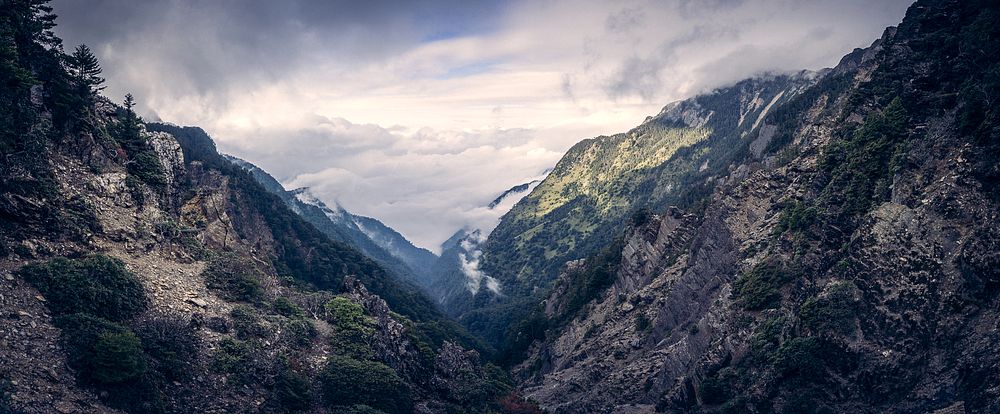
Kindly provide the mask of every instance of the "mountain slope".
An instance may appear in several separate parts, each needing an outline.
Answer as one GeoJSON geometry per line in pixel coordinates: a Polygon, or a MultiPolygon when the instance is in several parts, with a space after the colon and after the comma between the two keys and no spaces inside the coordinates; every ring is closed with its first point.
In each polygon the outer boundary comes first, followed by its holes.
{"type": "Polygon", "coordinates": [[[516,282],[523,289],[529,290],[547,283],[564,262],[588,255],[611,240],[615,231],[633,211],[666,203],[688,203],[701,189],[688,185],[701,178],[726,173],[733,151],[748,151],[747,136],[771,109],[786,102],[811,83],[817,74],[803,73],[792,76],[767,76],[748,80],[712,93],[668,105],[663,111],[627,133],[582,141],[569,150],[546,179],[505,216],[484,247],[484,261],[487,271],[504,281],[516,282]]]}
{"type": "Polygon", "coordinates": [[[80,76],[51,33],[53,18],[42,1],[8,3],[0,11],[0,121],[0,219],[0,313],[0,412],[52,413],[177,412],[486,412],[499,410],[498,398],[510,389],[503,373],[479,361],[479,354],[458,344],[475,344],[437,311],[434,304],[353,248],[332,240],[291,211],[283,200],[265,190],[253,177],[218,154],[210,138],[197,128],[179,129],[176,135],[150,129],[133,113],[131,95],[122,108],[95,93],[92,80],[80,76]]]}
{"type": "MultiPolygon", "coordinates": [[[[225,156],[228,160],[249,172],[265,189],[281,198],[294,211],[330,238],[350,245],[393,272],[396,276],[427,289],[432,282],[429,270],[437,259],[435,255],[425,249],[415,247],[399,233],[375,219],[350,213],[337,204],[332,209],[310,193],[307,187],[288,191],[275,179],[265,171],[250,163],[235,157],[225,156]]],[[[181,133],[179,128],[158,123],[152,128],[168,132],[181,133]]]]}
{"type": "Polygon", "coordinates": [[[552,412],[734,412],[827,413],[994,412],[1000,401],[992,386],[1000,375],[996,275],[997,219],[1000,207],[996,183],[1000,130],[991,95],[974,91],[997,90],[1000,9],[994,1],[922,1],[913,4],[898,29],[891,28],[870,48],[849,54],[827,77],[766,117],[761,124],[773,127],[773,139],[757,157],[746,156],[724,177],[699,209],[638,216],[606,257],[593,257],[565,269],[538,312],[521,324],[520,333],[533,337],[521,343],[529,359],[516,368],[530,395],[552,412]]]}
{"type": "MultiPolygon", "coordinates": [[[[431,287],[432,296],[437,299],[442,309],[450,315],[457,316],[482,305],[498,295],[502,295],[502,288],[496,279],[488,275],[480,269],[481,247],[487,236],[490,229],[461,229],[441,245],[442,253],[431,269],[434,276],[434,281],[431,287]]],[[[505,213],[539,184],[541,180],[533,180],[513,187],[504,191],[485,207],[499,215],[505,213]]]]}
{"type": "Polygon", "coordinates": [[[757,135],[763,120],[774,109],[791,100],[826,73],[801,72],[793,75],[765,75],[667,106],[657,115],[627,133],[584,140],[572,147],[543,181],[505,215],[483,245],[481,267],[485,273],[497,279],[503,288],[503,296],[479,299],[477,307],[460,315],[465,325],[494,343],[503,342],[512,321],[518,320],[551,286],[560,268],[566,263],[595,253],[612,241],[632,214],[669,204],[693,205],[713,188],[716,179],[729,172],[733,162],[749,154],[758,154],[771,137],[757,135]]]}

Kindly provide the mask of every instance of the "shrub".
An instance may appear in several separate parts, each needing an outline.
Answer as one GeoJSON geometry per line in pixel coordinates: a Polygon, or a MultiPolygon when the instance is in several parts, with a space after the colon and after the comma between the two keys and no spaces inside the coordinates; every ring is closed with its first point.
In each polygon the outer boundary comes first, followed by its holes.
{"type": "Polygon", "coordinates": [[[773,260],[765,260],[744,275],[734,283],[734,291],[745,310],[759,310],[777,307],[781,299],[780,288],[792,278],[792,274],[778,262],[773,260]]]}
{"type": "Polygon", "coordinates": [[[339,406],[366,405],[390,413],[408,413],[411,409],[410,393],[406,385],[396,372],[387,366],[377,362],[363,361],[341,356],[333,356],[321,374],[320,379],[325,400],[328,404],[339,406]]]}
{"type": "Polygon", "coordinates": [[[79,259],[56,258],[47,262],[27,265],[20,269],[19,274],[41,292],[48,302],[48,306],[55,315],[64,315],[78,313],[86,313],[114,321],[125,321],[146,308],[147,300],[141,283],[135,275],[125,269],[124,265],[120,260],[103,255],[95,255],[79,259]]]}
{"type": "Polygon", "coordinates": [[[245,343],[229,338],[225,338],[220,341],[214,354],[210,366],[212,370],[218,373],[232,373],[237,371],[246,364],[249,357],[249,350],[245,343]]]}
{"type": "Polygon", "coordinates": [[[651,219],[653,215],[652,211],[647,208],[640,208],[632,212],[631,217],[631,224],[635,227],[639,227],[644,225],[648,223],[651,219]]]}
{"type": "Polygon", "coordinates": [[[334,326],[334,332],[331,338],[331,342],[334,347],[334,351],[340,355],[361,359],[370,358],[372,353],[369,343],[370,337],[375,331],[374,327],[377,322],[372,318],[364,314],[364,309],[360,304],[356,303],[345,297],[339,296],[326,303],[325,307],[327,320],[334,326]]]}
{"type": "Polygon", "coordinates": [[[855,315],[855,300],[853,294],[854,288],[851,282],[833,284],[824,295],[807,299],[800,308],[799,315],[804,325],[819,333],[848,333],[851,328],[851,323],[855,315]]]}
{"type": "Polygon", "coordinates": [[[279,314],[288,317],[300,317],[303,315],[303,311],[292,301],[285,297],[278,297],[272,304],[272,308],[279,314]]]}
{"type": "Polygon", "coordinates": [[[638,312],[635,317],[635,330],[638,332],[644,332],[651,328],[651,322],[649,318],[642,312],[638,312]]]}
{"type": "Polygon", "coordinates": [[[63,341],[69,355],[69,362],[84,382],[107,384],[119,383],[137,378],[147,371],[147,366],[138,337],[126,327],[95,316],[79,313],[58,318],[56,322],[63,331],[63,341]]]}
{"type": "Polygon", "coordinates": [[[90,361],[93,369],[91,375],[96,381],[109,384],[122,382],[137,378],[146,372],[147,367],[142,350],[141,340],[132,332],[103,332],[93,347],[90,361]]]}
{"type": "Polygon", "coordinates": [[[261,281],[263,275],[259,268],[251,262],[234,254],[229,253],[217,256],[210,263],[203,273],[207,287],[219,291],[224,298],[236,301],[257,302],[262,299],[264,291],[261,281]]]}
{"type": "Polygon", "coordinates": [[[780,216],[778,225],[776,229],[776,233],[781,233],[787,230],[796,233],[805,231],[816,222],[818,215],[817,207],[808,207],[803,203],[799,201],[795,202],[785,207],[780,216]]]}
{"type": "Polygon", "coordinates": [[[135,322],[136,333],[142,342],[142,346],[146,354],[152,358],[152,368],[163,375],[168,380],[174,381],[186,378],[191,374],[189,368],[196,359],[199,345],[199,339],[192,327],[179,317],[166,315],[152,315],[135,322]]]}
{"type": "Polygon", "coordinates": [[[304,346],[309,344],[319,334],[312,322],[302,318],[295,318],[284,324],[284,338],[286,342],[296,346],[304,346]]]}
{"type": "Polygon", "coordinates": [[[797,337],[785,342],[776,352],[773,365],[776,373],[784,377],[809,377],[818,379],[822,377],[821,373],[825,372],[824,365],[823,345],[819,339],[814,337],[797,337]]]}
{"type": "Polygon", "coordinates": [[[243,305],[237,305],[229,312],[233,322],[233,328],[238,338],[243,339],[256,338],[263,337],[268,335],[268,329],[258,315],[256,309],[243,305]]]}
{"type": "Polygon", "coordinates": [[[312,392],[310,383],[307,377],[300,374],[289,369],[287,369],[277,376],[275,384],[275,395],[282,409],[288,412],[298,412],[308,410],[312,402],[312,392]]]}

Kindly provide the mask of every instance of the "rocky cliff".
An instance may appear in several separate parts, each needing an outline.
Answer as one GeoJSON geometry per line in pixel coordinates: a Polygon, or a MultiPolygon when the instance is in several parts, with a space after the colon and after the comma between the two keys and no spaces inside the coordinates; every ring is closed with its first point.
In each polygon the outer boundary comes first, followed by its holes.
{"type": "Polygon", "coordinates": [[[0,413],[313,412],[400,413],[498,412],[498,400],[511,390],[506,374],[481,360],[474,341],[439,313],[433,303],[350,246],[332,240],[302,219],[242,169],[222,157],[206,134],[174,134],[150,128],[134,113],[131,95],[121,107],[98,95],[93,82],[74,67],[78,61],[64,54],[51,30],[54,18],[43,1],[9,3],[0,9],[0,105],[0,304],[0,413]]]}
{"type": "Polygon", "coordinates": [[[996,90],[998,9],[994,2],[917,1],[898,28],[891,28],[870,48],[857,50],[795,99],[773,109],[743,142],[746,155],[724,174],[699,208],[634,217],[603,279],[592,276],[606,258],[595,257],[568,265],[538,313],[520,326],[529,358],[515,368],[529,395],[553,412],[900,412],[994,412],[1000,403],[994,384],[999,374],[996,285],[998,125],[990,91],[996,90]],[[572,306],[582,284],[595,280],[601,282],[584,305],[572,306]]]}
{"type": "Polygon", "coordinates": [[[562,264],[594,254],[613,241],[632,213],[673,204],[688,208],[709,193],[719,178],[727,174],[735,161],[754,151],[761,151],[768,138],[757,139],[752,147],[744,144],[755,139],[764,119],[777,108],[790,101],[824,74],[802,72],[788,75],[762,75],[685,100],[669,104],[660,112],[629,132],[584,140],[572,147],[542,182],[507,213],[483,245],[482,270],[504,286],[504,296],[478,300],[481,305],[461,315],[466,326],[497,344],[507,340],[504,335],[510,320],[518,320],[520,310],[526,309],[550,288],[562,264]]]}

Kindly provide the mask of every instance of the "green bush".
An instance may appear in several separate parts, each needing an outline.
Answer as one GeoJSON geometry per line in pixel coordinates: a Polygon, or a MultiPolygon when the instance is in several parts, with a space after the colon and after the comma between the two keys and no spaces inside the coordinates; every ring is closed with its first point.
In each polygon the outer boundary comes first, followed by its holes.
{"type": "Polygon", "coordinates": [[[778,375],[784,377],[795,377],[810,378],[821,382],[825,377],[825,369],[824,358],[826,357],[821,340],[815,337],[795,337],[782,344],[775,354],[773,366],[778,375]]]}
{"type": "Polygon", "coordinates": [[[312,394],[311,385],[307,377],[289,369],[287,369],[279,374],[275,382],[275,395],[283,411],[288,412],[301,412],[309,409],[312,403],[312,394]]]}
{"type": "Polygon", "coordinates": [[[148,367],[144,357],[140,339],[126,327],[101,318],[86,314],[79,313],[60,317],[55,321],[63,332],[63,342],[69,355],[69,362],[84,382],[103,384],[115,384],[135,379],[145,373],[148,367]]]}
{"type": "Polygon", "coordinates": [[[266,337],[269,333],[268,327],[264,325],[263,321],[259,316],[257,310],[249,306],[243,305],[237,305],[229,312],[233,322],[233,328],[238,338],[243,339],[266,337]]]}
{"type": "Polygon", "coordinates": [[[99,337],[92,349],[91,362],[93,370],[91,375],[96,381],[109,384],[122,382],[134,379],[146,372],[147,365],[144,359],[141,342],[133,332],[104,332],[99,337]]]}
{"type": "Polygon", "coordinates": [[[745,274],[734,283],[734,292],[746,310],[759,310],[777,307],[781,300],[780,288],[792,278],[793,274],[778,262],[773,260],[766,260],[745,274]]]}
{"type": "Polygon", "coordinates": [[[294,318],[285,323],[283,333],[284,333],[285,341],[295,346],[305,346],[311,343],[314,338],[319,334],[312,322],[302,318],[294,318]]]}
{"type": "Polygon", "coordinates": [[[339,296],[328,302],[325,306],[327,320],[333,325],[334,332],[330,339],[336,354],[361,359],[367,359],[371,357],[372,351],[369,345],[370,337],[374,333],[376,321],[372,318],[364,314],[364,309],[360,304],[356,303],[345,297],[339,296]]]}
{"type": "Polygon", "coordinates": [[[187,378],[191,372],[190,367],[196,362],[199,345],[199,339],[195,331],[186,321],[173,316],[163,315],[154,315],[141,319],[135,323],[135,330],[142,343],[143,350],[152,360],[152,369],[162,374],[165,379],[175,381],[187,378]]]}
{"type": "Polygon", "coordinates": [[[835,213],[849,225],[853,218],[864,214],[889,196],[889,187],[894,173],[892,163],[896,155],[903,150],[907,134],[908,114],[901,101],[897,96],[879,112],[870,115],[861,126],[843,140],[835,142],[824,148],[819,164],[820,169],[825,173],[827,178],[821,198],[829,205],[835,206],[835,213]]]}
{"type": "Polygon", "coordinates": [[[644,332],[651,328],[651,322],[649,318],[644,313],[640,312],[635,315],[635,330],[638,332],[644,332]]]}
{"type": "Polygon", "coordinates": [[[285,297],[279,297],[272,302],[272,307],[276,313],[288,317],[300,317],[303,315],[303,311],[292,301],[285,297]]]}
{"type": "Polygon", "coordinates": [[[334,356],[329,360],[320,377],[324,398],[329,405],[339,406],[366,405],[392,414],[410,412],[412,404],[408,387],[394,370],[381,363],[369,361],[361,361],[346,357],[334,356]]]}
{"type": "Polygon", "coordinates": [[[854,287],[851,282],[833,284],[824,295],[807,299],[800,308],[799,315],[804,325],[819,333],[849,333],[856,310],[856,303],[853,295],[854,287]]]}
{"type": "Polygon", "coordinates": [[[780,216],[778,226],[776,230],[779,234],[787,230],[796,233],[805,231],[816,222],[819,213],[815,207],[808,207],[803,203],[799,201],[795,202],[785,207],[780,216]]]}
{"type": "Polygon", "coordinates": [[[224,338],[219,342],[216,350],[212,358],[210,366],[212,370],[218,373],[233,373],[239,371],[247,362],[249,358],[249,350],[245,343],[229,338],[224,338]]]}
{"type": "Polygon", "coordinates": [[[224,298],[237,301],[258,302],[262,299],[264,291],[261,281],[263,275],[259,268],[247,259],[233,254],[225,254],[214,257],[203,273],[207,287],[219,291],[224,298]]]}
{"type": "Polygon", "coordinates": [[[86,313],[110,320],[121,321],[128,319],[146,308],[147,300],[141,283],[135,275],[125,269],[124,265],[120,260],[103,255],[96,255],[78,259],[56,258],[44,263],[30,264],[20,269],[19,274],[41,292],[48,302],[48,306],[55,315],[86,313]]]}

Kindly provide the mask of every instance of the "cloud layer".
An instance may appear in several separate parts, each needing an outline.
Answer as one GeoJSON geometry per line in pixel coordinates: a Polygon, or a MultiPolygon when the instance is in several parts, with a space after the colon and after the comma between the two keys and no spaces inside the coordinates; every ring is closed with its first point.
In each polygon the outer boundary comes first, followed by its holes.
{"type": "Polygon", "coordinates": [[[69,46],[86,42],[100,55],[109,81],[107,92],[115,100],[132,91],[147,116],[207,129],[225,151],[261,165],[289,186],[311,186],[325,201],[337,201],[352,211],[379,218],[422,246],[433,248],[460,227],[480,225],[482,207],[501,191],[538,175],[572,144],[584,138],[626,130],[667,103],[765,71],[789,71],[830,66],[851,49],[871,43],[885,27],[900,21],[909,0],[865,1],[774,0],[578,1],[561,0],[472,2],[459,0],[411,1],[240,0],[198,1],[57,0],[58,30],[69,46]]]}

